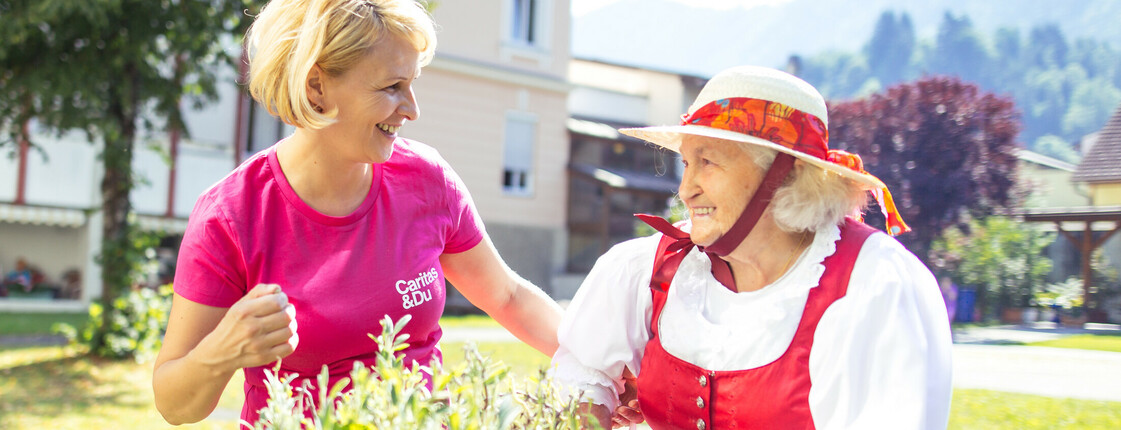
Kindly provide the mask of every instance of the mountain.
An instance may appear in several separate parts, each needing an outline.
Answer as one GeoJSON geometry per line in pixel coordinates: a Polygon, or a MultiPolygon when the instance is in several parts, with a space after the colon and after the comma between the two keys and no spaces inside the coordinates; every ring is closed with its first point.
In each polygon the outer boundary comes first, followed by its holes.
{"type": "Polygon", "coordinates": [[[572,48],[575,57],[707,77],[727,67],[743,64],[782,67],[792,53],[810,57],[827,51],[857,51],[870,39],[875,22],[884,11],[906,12],[910,15],[920,41],[932,41],[947,10],[956,16],[967,15],[984,39],[989,39],[996,29],[1004,27],[1018,28],[1025,39],[1032,26],[1057,23],[1068,40],[1090,38],[1108,42],[1115,48],[1121,48],[1121,0],[864,0],[860,1],[814,0],[793,0],[780,4],[728,10],[706,9],[672,0],[621,0],[573,19],[572,48]]]}

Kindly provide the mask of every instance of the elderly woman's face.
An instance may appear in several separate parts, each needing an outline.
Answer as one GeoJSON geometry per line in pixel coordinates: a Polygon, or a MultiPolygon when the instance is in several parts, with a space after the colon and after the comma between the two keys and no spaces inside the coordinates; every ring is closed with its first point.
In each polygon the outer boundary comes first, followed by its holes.
{"type": "Polygon", "coordinates": [[[762,180],[763,173],[737,143],[708,137],[684,135],[680,151],[685,168],[678,193],[688,209],[692,223],[691,237],[695,244],[704,246],[711,245],[733,226],[762,180]]]}
{"type": "Polygon", "coordinates": [[[392,154],[394,141],[400,128],[408,121],[416,120],[419,116],[419,108],[413,92],[412,83],[419,73],[418,62],[419,53],[407,39],[394,36],[385,36],[376,42],[369,53],[352,68],[340,76],[328,77],[324,80],[326,108],[338,108],[337,122],[330,126],[332,140],[341,144],[339,150],[365,163],[378,163],[386,161],[392,154]]]}

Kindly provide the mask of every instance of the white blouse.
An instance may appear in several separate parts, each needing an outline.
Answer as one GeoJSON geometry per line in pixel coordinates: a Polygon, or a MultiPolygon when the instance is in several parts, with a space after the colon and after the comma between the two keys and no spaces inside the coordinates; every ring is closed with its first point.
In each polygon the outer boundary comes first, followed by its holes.
{"type": "MultiPolygon", "coordinates": [[[[846,295],[826,310],[817,327],[808,364],[812,385],[808,399],[815,426],[820,429],[854,428],[943,429],[947,426],[951,395],[951,335],[946,309],[937,284],[929,270],[896,240],[879,231],[868,238],[856,259],[846,295]]],[[[758,291],[738,293],[728,290],[711,275],[709,258],[694,248],[683,260],[669,290],[660,321],[661,345],[672,355],[709,370],[736,370],[756,368],[778,359],[792,341],[810,290],[816,287],[824,270],[823,260],[834,253],[840,230],[835,227],[817,233],[812,243],[783,277],[758,291]]],[[[649,283],[660,234],[619,243],[598,260],[567,309],[558,332],[560,346],[553,359],[553,375],[558,382],[583,393],[588,400],[615,409],[621,384],[620,377],[625,366],[637,376],[650,332],[652,301],[649,283]]]]}

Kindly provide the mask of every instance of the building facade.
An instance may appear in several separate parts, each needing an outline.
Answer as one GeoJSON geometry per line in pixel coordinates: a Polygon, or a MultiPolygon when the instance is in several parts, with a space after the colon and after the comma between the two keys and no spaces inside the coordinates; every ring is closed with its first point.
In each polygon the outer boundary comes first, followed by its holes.
{"type": "MultiPolygon", "coordinates": [[[[566,172],[568,145],[566,100],[570,17],[568,0],[481,0],[470,2],[438,2],[433,14],[438,26],[438,53],[414,86],[422,115],[402,129],[401,135],[435,146],[463,178],[499,251],[514,269],[549,292],[553,276],[564,268],[566,172]]],[[[34,268],[44,288],[0,298],[0,309],[31,310],[82,309],[101,294],[100,269],[96,261],[101,241],[99,144],[76,132],[59,137],[37,128],[33,121],[29,126],[35,146],[18,148],[0,157],[0,275],[24,266],[34,268]]],[[[197,196],[253,153],[264,149],[291,133],[293,128],[272,118],[234,83],[243,70],[220,70],[219,100],[200,109],[185,108],[186,132],[179,134],[156,133],[139,140],[133,166],[142,180],[130,197],[140,227],[168,235],[167,250],[174,250],[197,196]]],[[[160,257],[174,262],[174,254],[160,257]]]]}
{"type": "MultiPolygon", "coordinates": [[[[421,112],[418,120],[402,129],[402,134],[435,147],[465,181],[499,253],[516,272],[551,293],[553,277],[563,268],[564,238],[565,167],[567,163],[566,104],[569,86],[566,77],[569,54],[569,0],[488,0],[469,2],[440,2],[433,13],[438,26],[437,56],[414,85],[421,112]]],[[[452,294],[448,306],[463,304],[452,294]]]]}
{"type": "Polygon", "coordinates": [[[574,59],[569,66],[569,77],[572,87],[568,101],[569,118],[567,124],[570,142],[568,173],[567,227],[569,232],[564,276],[558,277],[555,297],[570,298],[598,257],[614,245],[644,232],[640,222],[632,215],[639,212],[668,216],[681,177],[677,155],[640,140],[620,134],[617,129],[623,127],[676,124],[703,84],[704,79],[667,72],[636,68],[583,59],[574,59]]]}

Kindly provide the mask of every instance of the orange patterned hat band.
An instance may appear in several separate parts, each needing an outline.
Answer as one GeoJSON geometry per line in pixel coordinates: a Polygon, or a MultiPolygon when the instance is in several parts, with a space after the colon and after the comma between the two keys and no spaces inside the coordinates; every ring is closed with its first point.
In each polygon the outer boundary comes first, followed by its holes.
{"type": "Polygon", "coordinates": [[[682,125],[690,125],[705,126],[745,134],[769,141],[781,146],[825,160],[827,156],[828,131],[823,121],[817,117],[777,102],[743,97],[719,99],[700,107],[691,114],[683,115],[682,125]]]}
{"type": "MultiPolygon", "coordinates": [[[[823,121],[816,116],[777,102],[744,97],[718,99],[697,109],[691,114],[682,115],[682,125],[703,126],[735,132],[755,137],[806,155],[814,157],[863,175],[874,176],[865,171],[860,156],[840,150],[828,149],[828,131],[823,121]]],[[[911,230],[902,219],[888,189],[884,188],[872,191],[887,221],[887,232],[892,235],[900,234],[911,230]]]]}

